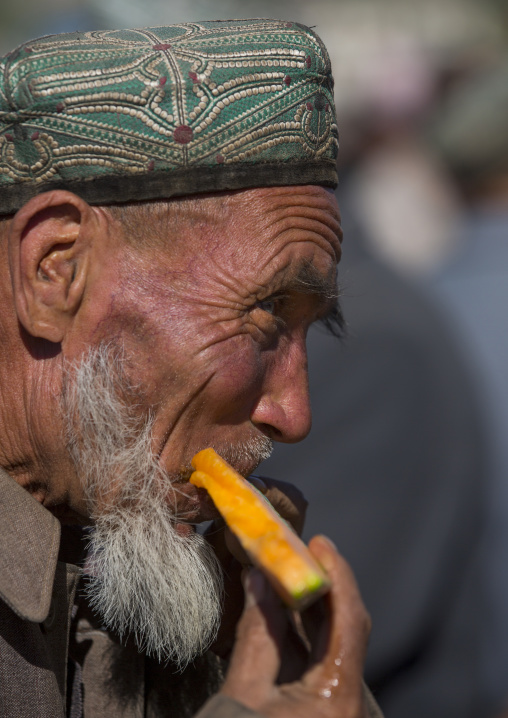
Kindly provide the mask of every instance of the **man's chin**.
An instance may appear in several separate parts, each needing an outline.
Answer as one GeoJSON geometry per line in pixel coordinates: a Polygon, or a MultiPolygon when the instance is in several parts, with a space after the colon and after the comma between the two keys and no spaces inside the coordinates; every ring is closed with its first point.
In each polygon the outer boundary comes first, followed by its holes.
{"type": "Polygon", "coordinates": [[[88,594],[92,607],[102,616],[106,626],[115,631],[122,637],[133,633],[139,648],[162,661],[171,660],[183,667],[195,656],[203,652],[214,639],[220,621],[222,597],[222,571],[212,548],[195,530],[193,524],[174,521],[168,515],[160,501],[145,510],[121,518],[114,528],[109,520],[97,522],[91,535],[88,594]]]}

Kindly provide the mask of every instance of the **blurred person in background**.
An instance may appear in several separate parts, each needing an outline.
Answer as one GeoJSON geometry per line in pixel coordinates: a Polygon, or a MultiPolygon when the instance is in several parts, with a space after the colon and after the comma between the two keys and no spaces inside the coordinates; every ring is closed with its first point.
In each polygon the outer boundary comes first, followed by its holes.
{"type": "Polygon", "coordinates": [[[497,63],[478,71],[458,85],[448,97],[432,122],[430,135],[448,165],[463,199],[464,211],[456,252],[451,261],[435,276],[433,288],[449,314],[456,334],[475,374],[488,433],[488,448],[491,468],[487,485],[488,526],[483,549],[483,570],[484,606],[481,613],[482,633],[481,670],[483,683],[487,692],[485,702],[493,715],[508,707],[507,671],[508,667],[508,335],[506,328],[506,307],[508,303],[508,56],[497,63]]]}
{"type": "Polygon", "coordinates": [[[342,151],[347,158],[348,183],[341,182],[342,197],[372,253],[403,274],[413,277],[424,276],[445,260],[453,250],[456,224],[460,215],[460,204],[453,184],[450,180],[437,153],[432,152],[422,133],[422,124],[435,103],[442,70],[417,39],[402,36],[379,60],[364,90],[362,101],[354,108],[344,129],[342,151]]]}
{"type": "Polygon", "coordinates": [[[324,526],[353,567],[374,624],[366,662],[366,679],[387,717],[396,718],[476,718],[489,715],[483,711],[478,659],[480,640],[478,618],[480,602],[477,587],[477,554],[483,527],[484,438],[472,382],[445,318],[424,292],[371,254],[359,231],[345,222],[344,263],[338,277],[343,287],[342,301],[350,335],[342,346],[315,330],[309,337],[309,368],[314,421],[311,433],[302,444],[291,448],[279,446],[261,471],[297,482],[309,500],[305,536],[310,536],[318,524],[324,526]]]}
{"type": "Polygon", "coordinates": [[[349,161],[348,171],[342,166],[339,193],[345,230],[344,257],[339,276],[350,337],[342,347],[313,331],[309,344],[310,380],[314,411],[313,429],[307,440],[291,452],[280,446],[262,468],[267,473],[294,480],[309,498],[308,535],[322,523],[354,567],[374,624],[365,674],[387,716],[396,718],[484,718],[491,715],[479,659],[482,637],[479,553],[485,524],[484,480],[488,472],[486,442],[474,378],[444,310],[411,274],[428,272],[450,252],[459,208],[457,193],[436,151],[428,153],[420,127],[435,98],[435,88],[420,56],[399,71],[399,85],[388,92],[377,91],[355,127],[356,143],[348,152],[347,128],[343,148],[349,161]],[[402,226],[393,245],[385,243],[398,219],[402,226]]]}

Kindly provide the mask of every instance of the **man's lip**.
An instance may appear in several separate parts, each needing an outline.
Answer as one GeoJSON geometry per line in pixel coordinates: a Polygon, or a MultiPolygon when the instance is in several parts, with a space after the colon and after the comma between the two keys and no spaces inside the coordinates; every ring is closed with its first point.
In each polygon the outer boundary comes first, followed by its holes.
{"type": "Polygon", "coordinates": [[[216,519],[221,515],[206,489],[195,487],[201,515],[202,516],[201,521],[206,521],[216,519]]]}
{"type": "MultiPolygon", "coordinates": [[[[183,523],[200,523],[217,519],[221,516],[206,489],[194,486],[189,480],[194,470],[191,464],[181,464],[178,474],[171,483],[175,493],[171,495],[170,499],[177,508],[177,521],[183,523]]],[[[230,462],[234,469],[244,477],[248,477],[256,470],[260,462],[246,464],[240,467],[237,462],[230,462]]],[[[218,453],[222,453],[219,449],[218,453]]]]}
{"type": "Polygon", "coordinates": [[[176,518],[177,522],[192,523],[199,523],[219,518],[220,514],[214,504],[209,494],[205,489],[196,487],[188,482],[175,486],[175,495],[172,495],[172,500],[176,502],[177,507],[176,518]]]}

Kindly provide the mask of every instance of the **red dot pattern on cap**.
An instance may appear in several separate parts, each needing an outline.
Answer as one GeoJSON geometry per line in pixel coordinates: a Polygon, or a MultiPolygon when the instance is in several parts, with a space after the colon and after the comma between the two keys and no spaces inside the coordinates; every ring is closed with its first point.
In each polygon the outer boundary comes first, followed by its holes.
{"type": "Polygon", "coordinates": [[[181,125],[174,130],[173,136],[175,141],[180,144],[187,144],[192,140],[193,136],[193,131],[191,127],[185,125],[181,125]]]}

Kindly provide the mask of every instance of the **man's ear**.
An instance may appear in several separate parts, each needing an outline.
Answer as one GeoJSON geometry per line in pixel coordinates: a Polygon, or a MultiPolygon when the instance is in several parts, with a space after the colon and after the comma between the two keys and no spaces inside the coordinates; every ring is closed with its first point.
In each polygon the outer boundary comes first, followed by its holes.
{"type": "Polygon", "coordinates": [[[86,283],[90,254],[90,247],[96,215],[88,204],[70,192],[57,190],[39,195],[25,204],[13,218],[9,235],[9,257],[15,306],[19,321],[30,335],[57,343],[61,342],[81,303],[86,283]]]}

